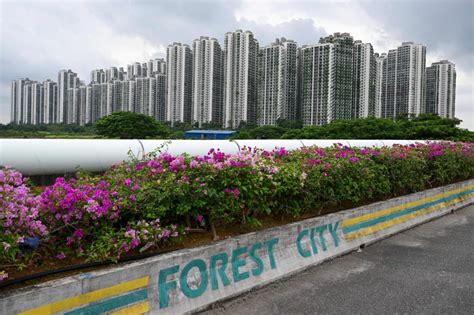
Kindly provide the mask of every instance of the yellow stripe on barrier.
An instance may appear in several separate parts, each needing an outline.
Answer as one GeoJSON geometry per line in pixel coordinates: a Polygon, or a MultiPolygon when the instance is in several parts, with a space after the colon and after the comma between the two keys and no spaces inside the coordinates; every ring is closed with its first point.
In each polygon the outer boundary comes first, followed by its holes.
{"type": "Polygon", "coordinates": [[[110,315],[139,315],[148,312],[150,308],[149,302],[143,302],[141,303],[135,304],[131,306],[124,308],[114,312],[111,312],[110,315]]]}
{"type": "Polygon", "coordinates": [[[76,296],[59,301],[44,305],[34,309],[19,313],[19,315],[47,315],[67,310],[86,304],[100,300],[143,287],[147,286],[149,282],[149,276],[141,278],[116,285],[106,288],[97,290],[77,296],[76,296]]]}
{"type": "Polygon", "coordinates": [[[451,205],[469,198],[474,197],[474,193],[466,195],[447,202],[443,202],[437,205],[418,211],[402,216],[393,219],[389,221],[383,222],[361,230],[359,231],[348,234],[345,237],[346,240],[350,241],[360,237],[366,236],[385,229],[390,227],[396,224],[402,223],[419,216],[428,214],[437,210],[444,207],[451,205]]]}
{"type": "Polygon", "coordinates": [[[474,188],[474,185],[470,185],[465,187],[438,194],[433,196],[403,204],[390,208],[367,214],[353,218],[349,219],[343,221],[341,225],[343,228],[349,226],[380,217],[402,210],[412,207],[420,205],[434,200],[442,198],[447,196],[474,188]]]}

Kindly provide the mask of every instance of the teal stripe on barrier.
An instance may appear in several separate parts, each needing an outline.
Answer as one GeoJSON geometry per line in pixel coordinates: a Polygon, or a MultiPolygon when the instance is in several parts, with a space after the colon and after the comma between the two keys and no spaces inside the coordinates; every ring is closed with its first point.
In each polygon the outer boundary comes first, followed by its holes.
{"type": "Polygon", "coordinates": [[[394,219],[398,217],[430,207],[440,203],[452,200],[457,198],[474,192],[474,189],[473,189],[462,192],[435,200],[421,205],[412,207],[401,211],[396,212],[377,218],[346,227],[342,229],[344,234],[347,234],[356,231],[360,229],[366,228],[376,224],[394,219]]]}
{"type": "Polygon", "coordinates": [[[147,289],[141,289],[136,291],[123,295],[106,300],[93,304],[68,312],[64,313],[66,315],[94,315],[103,313],[122,307],[138,302],[148,299],[147,289]]]}

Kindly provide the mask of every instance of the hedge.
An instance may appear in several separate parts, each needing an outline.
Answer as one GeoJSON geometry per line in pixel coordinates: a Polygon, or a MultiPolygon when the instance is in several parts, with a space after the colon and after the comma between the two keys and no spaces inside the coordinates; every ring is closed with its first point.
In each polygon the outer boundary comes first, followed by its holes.
{"type": "MultiPolygon", "coordinates": [[[[162,247],[185,236],[188,229],[203,228],[212,230],[215,235],[215,225],[239,225],[252,228],[259,226],[264,218],[271,216],[298,217],[304,214],[317,214],[323,209],[339,209],[345,206],[402,195],[474,177],[473,143],[434,142],[427,144],[397,145],[379,148],[353,148],[337,144],[330,148],[308,147],[293,151],[277,148],[271,152],[253,148],[245,148],[235,154],[227,154],[216,149],[203,156],[190,156],[186,154],[175,156],[157,151],[142,160],[132,160],[113,166],[104,175],[77,174],[76,179],[57,178],[54,184],[39,190],[31,187],[21,173],[9,168],[0,169],[0,262],[2,266],[13,265],[20,268],[36,263],[41,255],[52,255],[60,259],[70,256],[83,257],[85,261],[115,260],[132,250],[145,250],[162,247]]],[[[0,281],[9,276],[0,266],[0,281]]]]}

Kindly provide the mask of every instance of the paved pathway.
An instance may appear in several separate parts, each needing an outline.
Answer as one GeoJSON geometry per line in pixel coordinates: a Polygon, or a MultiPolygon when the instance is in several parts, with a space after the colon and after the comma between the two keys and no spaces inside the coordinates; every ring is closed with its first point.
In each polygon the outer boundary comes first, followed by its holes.
{"type": "Polygon", "coordinates": [[[474,314],[474,206],[470,206],[372,245],[359,252],[355,252],[311,268],[286,280],[265,287],[224,303],[217,304],[214,308],[204,314],[321,314],[391,314],[397,313],[422,314],[474,314]]]}

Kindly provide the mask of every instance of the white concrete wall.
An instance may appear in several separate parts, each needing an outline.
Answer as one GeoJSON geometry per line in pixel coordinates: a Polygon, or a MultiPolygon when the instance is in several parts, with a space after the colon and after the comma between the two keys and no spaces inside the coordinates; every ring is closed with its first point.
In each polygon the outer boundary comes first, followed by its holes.
{"type": "Polygon", "coordinates": [[[117,164],[129,158],[128,152],[139,158],[168,142],[168,145],[163,150],[175,155],[185,153],[192,155],[206,155],[211,148],[219,148],[226,153],[234,153],[245,146],[256,147],[268,150],[272,150],[276,147],[292,150],[306,146],[316,145],[322,147],[332,146],[335,142],[351,146],[373,146],[380,147],[385,145],[390,146],[395,143],[402,144],[407,144],[426,141],[422,140],[302,140],[191,140],[127,140],[77,139],[0,139],[0,166],[10,166],[28,176],[73,173],[80,169],[92,172],[100,172],[105,171],[113,164],[117,164]]]}

